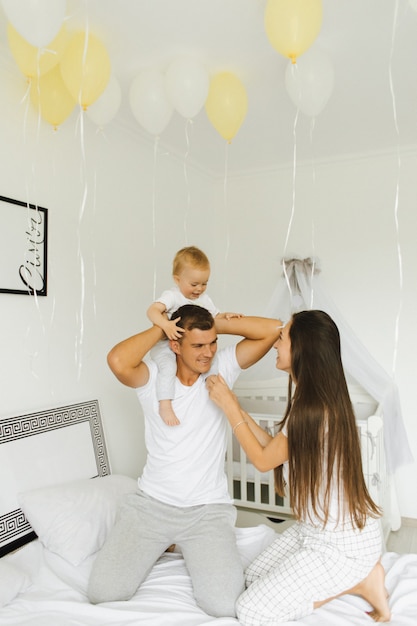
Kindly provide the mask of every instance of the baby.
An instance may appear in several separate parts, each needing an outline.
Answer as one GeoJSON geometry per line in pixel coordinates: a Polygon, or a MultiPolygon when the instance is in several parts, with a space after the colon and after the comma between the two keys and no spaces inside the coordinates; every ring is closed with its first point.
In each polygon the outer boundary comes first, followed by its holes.
{"type": "MultiPolygon", "coordinates": [[[[170,320],[170,316],[181,306],[185,304],[193,304],[201,306],[209,310],[213,317],[223,317],[227,319],[243,316],[236,313],[220,313],[209,296],[205,293],[210,275],[210,264],[206,254],[196,247],[191,246],[183,248],[176,253],[173,263],[173,276],[175,285],[166,291],[148,308],[147,315],[151,322],[161,328],[169,340],[179,340],[184,330],[176,324],[175,320],[170,320]]],[[[174,396],[176,369],[176,360],[167,340],[161,340],[152,350],[152,357],[158,366],[157,395],[159,403],[159,412],[161,417],[167,425],[174,426],[180,423],[172,407],[172,400],[174,396]]]]}

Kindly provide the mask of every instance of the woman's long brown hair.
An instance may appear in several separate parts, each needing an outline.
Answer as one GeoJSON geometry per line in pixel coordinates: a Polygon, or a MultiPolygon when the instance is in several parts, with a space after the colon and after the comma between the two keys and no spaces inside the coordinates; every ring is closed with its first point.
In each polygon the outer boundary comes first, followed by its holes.
{"type": "MultiPolygon", "coordinates": [[[[290,503],[297,519],[307,519],[310,510],[324,525],[328,522],[330,498],[333,489],[338,490],[340,506],[339,516],[341,522],[348,513],[354,527],[363,528],[367,517],[377,517],[381,515],[381,511],[371,498],[364,481],[359,434],[342,365],[339,332],[333,320],[323,311],[312,310],[297,313],[293,315],[289,333],[291,344],[291,371],[286,413],[281,428],[287,422],[289,467],[289,485],[290,503]]],[[[279,466],[275,470],[276,491],[284,496],[283,467],[279,466]]]]}

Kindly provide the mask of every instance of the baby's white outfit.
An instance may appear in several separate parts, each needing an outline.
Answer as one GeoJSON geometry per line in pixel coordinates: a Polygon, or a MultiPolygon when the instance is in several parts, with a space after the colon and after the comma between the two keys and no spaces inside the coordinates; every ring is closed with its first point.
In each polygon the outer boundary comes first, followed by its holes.
{"type": "MultiPolygon", "coordinates": [[[[158,401],[162,400],[173,399],[175,391],[176,367],[176,360],[167,340],[163,339],[155,345],[151,352],[152,358],[157,363],[159,375],[158,374],[156,389],[158,401]]],[[[166,308],[166,312],[169,318],[180,307],[187,304],[193,304],[205,308],[215,317],[219,312],[210,297],[205,292],[198,299],[187,299],[181,292],[177,286],[173,287],[163,292],[155,301],[164,304],[166,308]]]]}

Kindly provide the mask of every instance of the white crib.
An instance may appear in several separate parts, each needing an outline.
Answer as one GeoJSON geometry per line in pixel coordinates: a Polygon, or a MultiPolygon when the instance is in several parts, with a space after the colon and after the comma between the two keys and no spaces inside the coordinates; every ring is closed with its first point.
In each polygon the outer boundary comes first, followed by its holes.
{"type": "MultiPolygon", "coordinates": [[[[375,400],[358,385],[348,385],[357,420],[361,443],[363,470],[367,486],[373,499],[383,510],[382,528],[385,542],[391,530],[397,530],[400,526],[400,517],[397,503],[391,480],[386,471],[384,445],[383,417],[375,400]]],[[[287,498],[282,498],[275,493],[273,472],[264,473],[258,472],[249,461],[230,430],[226,460],[226,469],[228,478],[229,490],[239,510],[257,512],[270,521],[284,520],[292,517],[292,512],[287,498]]],[[[287,377],[273,380],[259,381],[238,381],[234,389],[242,406],[263,428],[267,428],[271,433],[275,432],[285,410],[287,399],[287,377]]]]}

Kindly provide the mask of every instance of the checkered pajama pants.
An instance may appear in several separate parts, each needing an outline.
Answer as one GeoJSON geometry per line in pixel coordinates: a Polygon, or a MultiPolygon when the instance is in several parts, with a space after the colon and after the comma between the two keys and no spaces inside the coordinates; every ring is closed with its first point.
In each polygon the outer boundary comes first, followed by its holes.
{"type": "Polygon", "coordinates": [[[320,530],[306,523],[296,522],[263,551],[246,570],[246,590],[237,601],[237,613],[239,621],[245,626],[274,626],[283,622],[298,619],[313,612],[313,603],[335,596],[353,587],[367,576],[380,557],[382,549],[382,540],[380,520],[369,519],[365,528],[361,531],[352,528],[346,529],[320,530]]]}

